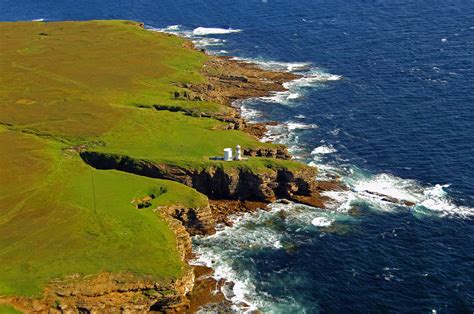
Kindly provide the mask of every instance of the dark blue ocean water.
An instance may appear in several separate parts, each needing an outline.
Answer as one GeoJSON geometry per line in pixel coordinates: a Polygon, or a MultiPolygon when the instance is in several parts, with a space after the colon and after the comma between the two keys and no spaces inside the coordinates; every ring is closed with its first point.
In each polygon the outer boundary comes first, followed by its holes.
{"type": "Polygon", "coordinates": [[[52,20],[131,19],[145,22],[147,26],[187,36],[212,53],[236,56],[259,63],[262,67],[299,72],[305,79],[289,84],[290,92],[267,99],[245,101],[243,113],[251,120],[280,120],[283,125],[274,128],[269,136],[275,141],[286,143],[302,161],[319,166],[323,177],[327,173],[336,173],[351,187],[348,192],[331,194],[335,201],[330,212],[293,205],[274,204],[272,211],[242,218],[231,228],[222,229],[215,237],[196,239],[196,251],[201,254],[200,262],[215,261],[216,276],[226,277],[237,283],[228,298],[245,300],[266,312],[407,312],[472,313],[474,309],[474,107],[474,2],[460,0],[342,1],[338,0],[264,1],[174,1],[164,0],[108,1],[20,1],[2,0],[0,4],[0,20],[6,21],[39,19],[52,20]],[[380,194],[417,204],[410,207],[395,204],[380,194]],[[196,29],[200,27],[220,29],[196,29]]]}

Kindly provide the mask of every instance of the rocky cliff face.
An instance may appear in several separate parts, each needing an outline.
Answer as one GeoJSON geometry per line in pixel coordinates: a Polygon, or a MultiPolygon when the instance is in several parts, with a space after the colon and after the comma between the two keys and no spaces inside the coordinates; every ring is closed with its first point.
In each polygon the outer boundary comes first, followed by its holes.
{"type": "Polygon", "coordinates": [[[147,313],[152,309],[177,313],[189,303],[185,295],[192,290],[194,283],[194,275],[193,270],[190,266],[181,278],[164,282],[159,282],[142,277],[138,279],[131,274],[118,274],[102,273],[93,277],[76,279],[72,278],[64,282],[53,282],[46,289],[41,299],[34,299],[18,297],[13,297],[5,300],[10,304],[28,313],[147,313]]]}
{"type": "Polygon", "coordinates": [[[180,206],[170,206],[166,207],[160,207],[155,210],[162,213],[162,216],[166,216],[169,223],[173,228],[178,237],[182,237],[184,242],[181,251],[186,253],[185,257],[188,258],[192,255],[191,248],[192,250],[190,236],[199,235],[207,235],[215,233],[215,221],[210,206],[208,206],[201,208],[187,208],[180,206]]]}
{"type": "MultiPolygon", "coordinates": [[[[320,199],[317,182],[314,180],[318,169],[303,165],[296,170],[282,169],[268,169],[260,173],[255,173],[245,168],[233,168],[226,170],[222,167],[212,166],[202,170],[194,170],[162,164],[158,164],[147,160],[134,159],[127,156],[89,151],[84,151],[79,154],[85,162],[98,169],[114,169],[151,177],[176,181],[191,187],[213,199],[236,200],[246,200],[266,202],[271,202],[279,198],[283,198],[306,204],[313,205],[320,199]]],[[[189,219],[194,214],[190,213],[189,219]]]]}

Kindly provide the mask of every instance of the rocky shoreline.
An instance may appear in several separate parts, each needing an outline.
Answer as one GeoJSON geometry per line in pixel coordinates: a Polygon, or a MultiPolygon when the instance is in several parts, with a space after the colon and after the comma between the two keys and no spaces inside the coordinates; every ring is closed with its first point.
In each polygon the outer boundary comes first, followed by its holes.
{"type": "MultiPolygon", "coordinates": [[[[210,208],[200,209],[172,209],[167,213],[181,222],[190,235],[212,235],[215,231],[215,226],[220,224],[228,226],[233,225],[230,217],[260,210],[265,210],[267,205],[277,199],[286,199],[302,204],[324,208],[327,198],[320,194],[325,191],[343,189],[336,179],[322,182],[316,182],[317,169],[303,164],[299,171],[278,172],[265,178],[261,178],[238,174],[228,175],[225,179],[226,174],[206,173],[205,188],[200,184],[192,184],[197,181],[187,175],[187,179],[177,179],[182,183],[192,186],[209,197],[210,208]],[[256,194],[236,188],[240,184],[231,182],[239,181],[242,176],[243,186],[257,187],[260,192],[259,197],[248,197],[256,194]],[[218,186],[232,187],[226,191],[218,193],[214,192],[218,186]],[[218,177],[217,183],[208,179],[218,177]],[[263,188],[261,182],[266,182],[263,188]],[[268,188],[273,185],[277,188],[268,188]]],[[[239,109],[231,105],[237,100],[269,96],[274,92],[286,90],[283,83],[297,79],[297,75],[284,72],[275,72],[264,70],[253,64],[233,60],[229,57],[209,56],[210,60],[203,68],[203,73],[209,81],[205,84],[185,86],[201,99],[220,103],[232,108],[232,115],[224,117],[214,117],[220,120],[228,122],[228,128],[241,130],[259,139],[263,138],[267,131],[267,125],[274,125],[278,122],[257,123],[251,124],[241,117],[239,109]]],[[[196,279],[193,290],[188,296],[188,303],[185,312],[194,313],[198,308],[223,312],[230,312],[232,303],[226,299],[220,290],[224,282],[218,282],[212,278],[212,269],[201,266],[194,266],[196,279]]],[[[281,145],[278,149],[270,150],[264,148],[256,150],[245,150],[244,155],[286,159],[292,159],[285,146],[281,145]]],[[[239,304],[242,310],[246,310],[247,304],[239,304]]],[[[171,179],[176,180],[176,175],[171,179]]]]}

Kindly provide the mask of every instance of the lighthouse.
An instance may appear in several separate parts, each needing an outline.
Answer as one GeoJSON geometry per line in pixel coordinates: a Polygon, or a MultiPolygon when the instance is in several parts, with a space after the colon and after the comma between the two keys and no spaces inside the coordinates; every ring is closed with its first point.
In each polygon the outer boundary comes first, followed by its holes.
{"type": "Polygon", "coordinates": [[[239,145],[236,146],[236,151],[235,160],[241,160],[242,158],[241,146],[239,145]]]}

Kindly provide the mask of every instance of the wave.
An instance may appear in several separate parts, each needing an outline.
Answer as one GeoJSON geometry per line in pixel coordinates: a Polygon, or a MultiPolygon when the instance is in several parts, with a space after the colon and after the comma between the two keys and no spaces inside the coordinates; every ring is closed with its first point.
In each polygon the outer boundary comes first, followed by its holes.
{"type": "Polygon", "coordinates": [[[244,270],[240,267],[235,267],[235,260],[246,258],[242,254],[248,251],[263,250],[292,250],[294,238],[287,234],[304,234],[312,230],[320,229],[327,232],[333,232],[327,228],[337,221],[343,221],[352,218],[341,214],[294,203],[282,203],[278,201],[268,206],[268,211],[262,211],[255,213],[248,213],[242,216],[232,218],[233,227],[222,227],[212,236],[194,236],[193,250],[196,254],[196,258],[190,262],[195,265],[203,265],[214,269],[213,277],[217,280],[222,280],[226,282],[221,290],[225,297],[235,305],[233,309],[237,312],[243,312],[238,305],[243,303],[249,305],[244,309],[247,313],[255,310],[259,310],[272,312],[277,307],[294,309],[300,306],[291,299],[279,300],[278,305],[272,297],[259,291],[256,287],[255,277],[251,269],[244,270]]]}
{"type": "Polygon", "coordinates": [[[306,94],[308,89],[318,87],[322,87],[326,83],[332,81],[337,81],[342,79],[342,76],[333,74],[327,73],[319,69],[314,68],[308,71],[297,73],[303,77],[284,83],[283,86],[288,90],[279,92],[273,92],[270,96],[262,97],[260,99],[267,102],[271,102],[275,103],[286,104],[294,102],[301,98],[306,94]]]}
{"type": "Polygon", "coordinates": [[[222,39],[216,38],[210,38],[206,37],[208,38],[195,38],[191,41],[196,45],[194,46],[200,47],[219,46],[223,46],[226,41],[222,39]]]}
{"type": "Polygon", "coordinates": [[[311,224],[318,227],[327,227],[331,225],[334,221],[335,220],[331,220],[325,217],[317,217],[311,220],[311,224]]]}
{"type": "Polygon", "coordinates": [[[38,22],[42,22],[47,20],[44,18],[39,18],[37,19],[33,19],[30,21],[38,22]]]}
{"type": "Polygon", "coordinates": [[[328,73],[321,69],[312,65],[310,62],[286,62],[262,59],[263,58],[250,58],[234,57],[233,59],[238,61],[255,64],[264,70],[287,72],[293,73],[303,76],[299,78],[283,84],[287,91],[274,92],[269,96],[258,98],[261,100],[267,102],[279,103],[284,104],[295,101],[303,97],[305,93],[305,89],[318,86],[331,81],[337,81],[342,79],[342,76],[328,73]]]}
{"type": "Polygon", "coordinates": [[[180,25],[171,25],[169,26],[168,26],[164,28],[160,29],[160,31],[165,32],[173,32],[178,31],[180,30],[182,26],[180,25]]]}
{"type": "Polygon", "coordinates": [[[316,147],[311,153],[311,155],[318,155],[329,154],[337,152],[337,150],[331,145],[321,145],[323,146],[316,147]]]}
{"type": "MultiPolygon", "coordinates": [[[[426,186],[415,180],[401,178],[387,173],[371,174],[350,165],[340,165],[336,162],[321,162],[322,156],[337,154],[337,149],[331,144],[323,144],[313,149],[310,154],[314,159],[307,164],[319,168],[317,180],[327,180],[327,178],[336,176],[341,178],[342,183],[348,186],[348,191],[324,192],[324,195],[331,199],[329,207],[334,210],[341,212],[347,212],[361,202],[368,204],[373,210],[392,211],[404,208],[419,217],[427,215],[442,217],[474,218],[474,208],[456,204],[447,191],[448,184],[442,185],[426,186]]],[[[318,128],[319,125],[289,121],[281,124],[267,126],[267,132],[261,140],[265,142],[272,142],[286,145],[290,153],[297,159],[304,159],[308,154],[300,141],[300,132],[318,128]]],[[[259,112],[254,109],[254,114],[259,112]]]]}
{"type": "Polygon", "coordinates": [[[267,70],[275,71],[290,72],[294,72],[310,70],[312,64],[308,62],[284,62],[280,61],[268,60],[260,58],[250,58],[238,57],[234,57],[231,59],[243,62],[255,64],[261,68],[267,70]]]}
{"type": "Polygon", "coordinates": [[[308,124],[296,122],[287,122],[286,125],[288,129],[288,130],[293,131],[291,130],[296,130],[313,129],[317,128],[319,127],[315,124],[308,124]]]}
{"type": "Polygon", "coordinates": [[[241,32],[243,30],[237,29],[233,29],[229,28],[229,29],[218,28],[214,28],[198,27],[193,30],[193,35],[198,36],[204,36],[216,34],[228,34],[241,32]]]}
{"type": "Polygon", "coordinates": [[[306,130],[315,129],[319,126],[315,124],[307,124],[305,123],[288,121],[288,122],[275,125],[271,125],[267,126],[267,131],[264,136],[260,140],[263,142],[272,142],[286,145],[288,147],[288,151],[292,154],[294,159],[300,159],[301,153],[304,151],[299,142],[299,133],[306,130]]]}
{"type": "MultiPolygon", "coordinates": [[[[211,28],[199,27],[194,29],[190,29],[185,27],[181,25],[170,25],[166,27],[162,28],[155,28],[147,25],[146,29],[153,31],[162,32],[186,38],[192,41],[196,47],[201,48],[206,48],[208,49],[217,46],[223,46],[227,40],[221,38],[217,38],[209,37],[209,35],[221,35],[239,32],[242,30],[234,29],[211,28]]],[[[215,54],[227,54],[228,52],[224,50],[220,49],[219,51],[210,50],[210,53],[215,54]]]]}
{"type": "Polygon", "coordinates": [[[444,185],[425,186],[414,180],[401,178],[390,174],[384,173],[373,175],[368,174],[354,167],[342,179],[349,187],[349,191],[335,191],[325,192],[322,194],[332,199],[330,207],[339,211],[347,211],[361,202],[368,204],[373,210],[390,211],[394,211],[404,208],[419,217],[427,216],[449,217],[470,218],[474,217],[474,208],[464,206],[456,204],[453,199],[449,196],[446,190],[449,186],[448,184],[444,185]]]}
{"type": "Polygon", "coordinates": [[[255,122],[257,118],[261,117],[262,115],[263,114],[259,111],[255,109],[251,108],[247,106],[244,103],[239,106],[241,116],[247,121],[250,122],[255,122]]]}

